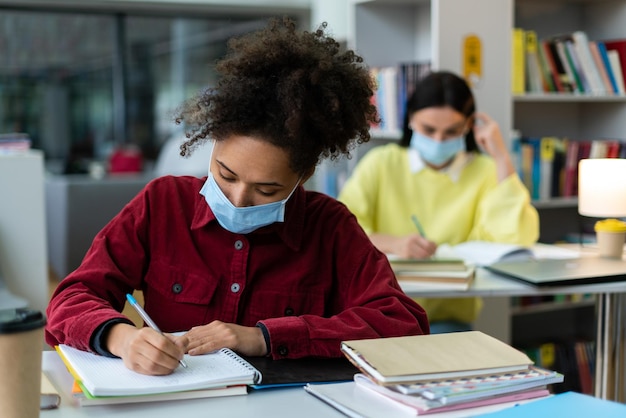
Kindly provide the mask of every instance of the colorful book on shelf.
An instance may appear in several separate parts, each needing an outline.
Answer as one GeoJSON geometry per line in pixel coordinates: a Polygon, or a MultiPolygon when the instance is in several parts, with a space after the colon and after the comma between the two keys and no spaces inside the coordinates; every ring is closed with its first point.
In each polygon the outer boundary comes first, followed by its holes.
{"type": "Polygon", "coordinates": [[[512,60],[511,71],[512,83],[511,88],[513,94],[524,94],[526,90],[525,87],[526,61],[525,46],[525,31],[521,28],[514,28],[512,34],[512,60]]]}
{"type": "Polygon", "coordinates": [[[129,369],[125,366],[122,359],[105,357],[64,345],[58,345],[56,349],[69,371],[79,383],[86,395],[97,396],[116,396],[151,395],[204,389],[223,388],[228,386],[249,385],[260,382],[261,376],[257,370],[231,350],[223,349],[208,354],[197,356],[185,356],[188,368],[178,367],[171,375],[161,376],[153,376],[140,374],[129,369]]]}
{"type": "Polygon", "coordinates": [[[587,395],[575,392],[566,392],[532,402],[495,412],[483,415],[484,418],[516,418],[539,417],[591,417],[614,418],[623,418],[626,414],[626,405],[621,403],[602,399],[587,395]]]}
{"type": "Polygon", "coordinates": [[[568,58],[568,54],[567,49],[565,45],[567,38],[560,37],[554,39],[553,42],[555,47],[556,53],[562,65],[568,80],[571,87],[571,92],[581,93],[585,90],[581,90],[582,86],[577,79],[577,75],[570,58],[568,58]]]}
{"type": "Polygon", "coordinates": [[[626,69],[623,68],[620,59],[620,53],[616,50],[608,50],[607,55],[612,71],[614,74],[619,94],[623,95],[626,94],[626,88],[624,79],[626,75],[624,72],[626,69]]]}
{"type": "Polygon", "coordinates": [[[595,94],[604,94],[608,93],[602,80],[600,72],[592,55],[587,34],[583,31],[574,31],[571,36],[579,59],[582,70],[591,90],[590,93],[595,94]]]}
{"type": "Polygon", "coordinates": [[[613,68],[609,59],[605,43],[601,41],[594,41],[596,46],[609,80],[611,84],[612,89],[615,94],[622,94],[625,92],[620,91],[613,68]]]}
{"type": "Polygon", "coordinates": [[[540,40],[539,43],[540,53],[540,57],[543,57],[545,65],[550,74],[554,87],[553,91],[558,92],[564,92],[565,90],[561,82],[560,76],[555,60],[555,58],[549,44],[549,41],[545,40],[540,40]]]}
{"type": "Polygon", "coordinates": [[[345,356],[377,384],[403,384],[450,378],[458,378],[527,370],[532,363],[528,356],[507,344],[479,331],[462,332],[346,341],[341,342],[341,349],[345,356]]]}
{"type": "Polygon", "coordinates": [[[612,95],[616,92],[608,74],[608,69],[600,53],[600,50],[597,41],[589,41],[589,47],[593,60],[598,71],[604,87],[606,94],[612,95]]]}
{"type": "Polygon", "coordinates": [[[587,75],[583,69],[580,57],[573,40],[568,36],[563,42],[564,53],[577,86],[577,91],[580,93],[592,93],[592,88],[587,75]]]}
{"type": "MultiPolygon", "coordinates": [[[[608,52],[609,51],[615,51],[614,54],[618,59],[621,76],[621,84],[622,88],[626,83],[626,80],[624,72],[626,69],[626,39],[612,39],[608,40],[604,40],[603,42],[608,52]]],[[[613,63],[611,63],[613,69],[615,70],[613,63]]]]}
{"type": "Polygon", "coordinates": [[[547,90],[543,87],[548,83],[544,79],[539,58],[537,35],[535,31],[531,30],[525,30],[525,52],[526,56],[525,87],[527,92],[536,93],[541,93],[547,90]]]}

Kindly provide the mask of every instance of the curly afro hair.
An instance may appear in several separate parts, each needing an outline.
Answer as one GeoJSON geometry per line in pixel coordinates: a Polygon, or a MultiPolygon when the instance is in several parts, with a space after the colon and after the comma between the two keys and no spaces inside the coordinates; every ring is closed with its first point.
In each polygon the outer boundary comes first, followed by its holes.
{"type": "Polygon", "coordinates": [[[219,141],[234,135],[254,136],[286,150],[290,158],[290,167],[294,172],[304,175],[312,172],[322,158],[334,159],[349,152],[355,145],[369,141],[369,124],[379,122],[377,111],[370,101],[375,89],[375,84],[361,57],[350,51],[340,52],[339,44],[331,37],[325,34],[326,22],[314,32],[297,31],[294,21],[286,17],[281,20],[272,18],[264,29],[236,38],[230,39],[228,43],[229,53],[215,65],[220,78],[216,86],[208,89],[185,103],[179,111],[176,123],[186,123],[188,140],[181,147],[181,155],[185,156],[197,146],[210,138],[219,141]]]}

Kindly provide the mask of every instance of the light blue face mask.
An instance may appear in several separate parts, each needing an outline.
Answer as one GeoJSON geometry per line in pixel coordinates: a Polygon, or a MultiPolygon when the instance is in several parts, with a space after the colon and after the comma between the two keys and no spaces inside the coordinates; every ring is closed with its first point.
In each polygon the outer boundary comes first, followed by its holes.
{"type": "Polygon", "coordinates": [[[296,185],[285,199],[275,202],[259,205],[243,207],[238,207],[234,206],[221,190],[210,171],[209,171],[207,180],[202,188],[200,192],[213,212],[219,224],[224,228],[231,232],[241,234],[246,234],[264,226],[277,222],[284,222],[285,208],[287,202],[298,186],[300,182],[296,183],[296,185]]]}
{"type": "Polygon", "coordinates": [[[465,140],[464,136],[461,136],[440,141],[433,140],[433,139],[414,130],[410,143],[410,147],[416,150],[424,161],[435,166],[440,166],[452,159],[458,152],[465,150],[465,140]]]}

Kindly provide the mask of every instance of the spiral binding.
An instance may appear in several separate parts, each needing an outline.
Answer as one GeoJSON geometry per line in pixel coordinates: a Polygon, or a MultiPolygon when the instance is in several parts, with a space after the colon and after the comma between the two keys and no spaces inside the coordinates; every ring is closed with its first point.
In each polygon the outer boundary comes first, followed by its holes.
{"type": "Polygon", "coordinates": [[[254,384],[260,384],[262,379],[261,373],[253,366],[248,362],[238,355],[235,352],[228,348],[223,348],[218,350],[225,355],[242,369],[248,372],[252,372],[254,376],[254,384]]]}

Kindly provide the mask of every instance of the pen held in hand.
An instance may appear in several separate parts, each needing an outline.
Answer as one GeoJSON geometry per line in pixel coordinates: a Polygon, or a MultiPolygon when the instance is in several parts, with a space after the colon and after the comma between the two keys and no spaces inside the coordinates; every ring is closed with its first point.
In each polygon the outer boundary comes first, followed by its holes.
{"type": "MultiPolygon", "coordinates": [[[[151,328],[161,334],[163,334],[162,332],[154,322],[145,311],[137,302],[135,298],[131,294],[127,294],[126,297],[131,306],[135,309],[140,316],[146,323],[151,328]]],[[[187,368],[187,365],[182,359],[178,361],[182,367],[187,368]]]]}
{"type": "Polygon", "coordinates": [[[423,238],[427,238],[424,230],[417,217],[413,214],[411,217],[412,221],[419,233],[423,238]]]}

